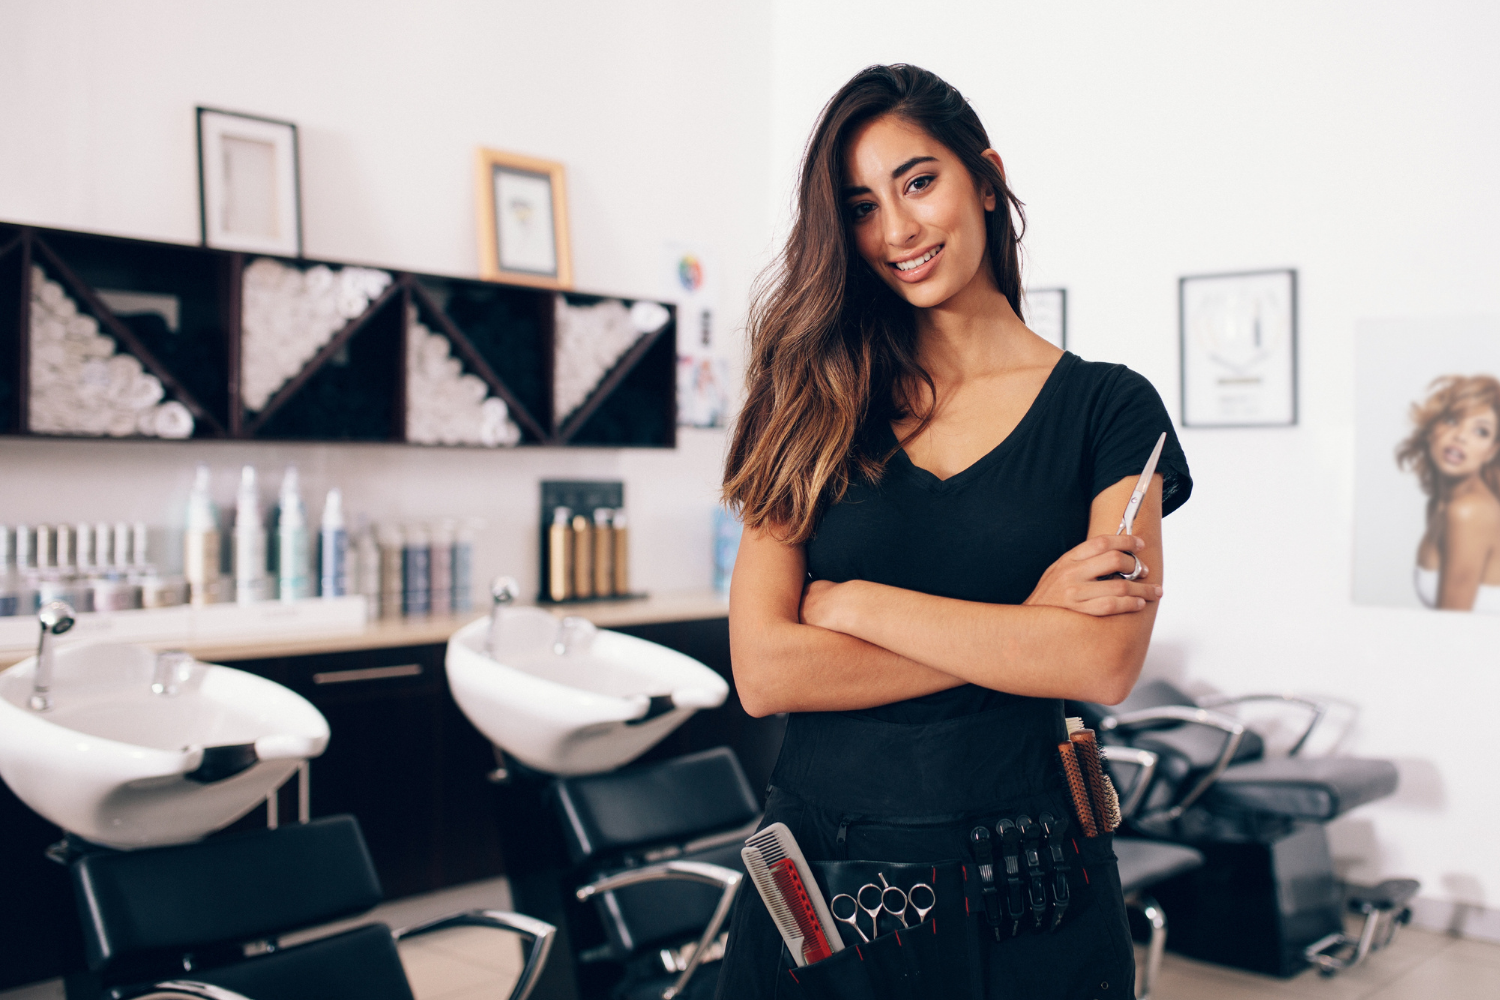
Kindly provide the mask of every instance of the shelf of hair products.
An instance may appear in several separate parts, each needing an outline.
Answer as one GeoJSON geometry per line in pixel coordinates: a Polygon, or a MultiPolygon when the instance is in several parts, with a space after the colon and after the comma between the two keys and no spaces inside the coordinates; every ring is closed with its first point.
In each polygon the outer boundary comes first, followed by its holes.
{"type": "Polygon", "coordinates": [[[111,630],[120,637],[143,638],[149,635],[255,632],[271,629],[359,627],[370,618],[443,616],[470,611],[473,541],[478,522],[447,519],[430,524],[374,525],[362,517],[350,532],[339,487],[327,490],[318,522],[310,520],[295,465],[283,470],[275,503],[263,506],[257,469],[243,466],[233,509],[223,512],[212,498],[212,470],[200,464],[178,529],[153,530],[143,523],[114,522],[0,526],[0,645],[32,640],[27,619],[48,601],[64,600],[81,613],[130,619],[135,626],[111,630]]]}

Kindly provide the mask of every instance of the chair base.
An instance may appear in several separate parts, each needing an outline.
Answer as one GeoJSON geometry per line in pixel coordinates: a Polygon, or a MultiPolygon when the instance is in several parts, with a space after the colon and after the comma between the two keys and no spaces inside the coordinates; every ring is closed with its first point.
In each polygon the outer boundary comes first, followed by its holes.
{"type": "Polygon", "coordinates": [[[1197,959],[1287,978],[1307,967],[1306,947],[1342,929],[1343,898],[1333,867],[1324,826],[1312,825],[1294,829],[1289,835],[1263,843],[1193,843],[1205,855],[1205,867],[1153,886],[1152,894],[1173,917],[1172,950],[1197,959]]]}

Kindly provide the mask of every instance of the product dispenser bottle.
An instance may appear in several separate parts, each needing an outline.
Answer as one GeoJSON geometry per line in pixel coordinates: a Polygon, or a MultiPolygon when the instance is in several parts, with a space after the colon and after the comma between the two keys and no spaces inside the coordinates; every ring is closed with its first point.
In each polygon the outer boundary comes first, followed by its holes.
{"type": "MultiPolygon", "coordinates": [[[[220,547],[217,511],[210,496],[210,472],[207,465],[200,463],[196,469],[194,485],[189,497],[184,542],[184,574],[188,582],[190,601],[196,605],[211,603],[217,598],[219,581],[220,547]]],[[[124,567],[125,555],[121,550],[128,547],[128,528],[114,534],[112,567],[124,567]]],[[[96,528],[96,546],[99,535],[108,533],[108,526],[101,524],[96,528]]],[[[101,564],[104,560],[96,555],[101,564]]]]}
{"type": "Polygon", "coordinates": [[[403,550],[403,612],[408,616],[425,618],[431,611],[431,547],[427,529],[420,524],[406,527],[403,550]]]}
{"type": "Polygon", "coordinates": [[[456,525],[450,518],[440,522],[433,527],[429,560],[430,598],[430,611],[433,616],[449,616],[453,612],[452,595],[453,575],[452,562],[456,525]]]}
{"type": "Polygon", "coordinates": [[[34,535],[29,525],[19,524],[15,530],[14,554],[19,591],[18,614],[29,615],[37,613],[40,607],[37,587],[40,582],[34,556],[34,535]]]}
{"type": "Polygon", "coordinates": [[[355,543],[351,551],[353,556],[350,577],[356,593],[365,597],[367,616],[372,619],[380,616],[381,553],[373,527],[366,522],[357,530],[355,543]]]}
{"type": "Polygon", "coordinates": [[[612,529],[613,551],[612,561],[613,575],[613,592],[615,596],[628,596],[630,592],[629,569],[629,545],[628,520],[624,507],[615,509],[612,518],[612,529]]]}
{"type": "Polygon", "coordinates": [[[256,470],[252,465],[244,465],[241,472],[241,480],[237,496],[235,523],[233,531],[233,559],[236,600],[241,605],[267,599],[266,562],[266,532],[260,509],[256,470]]]}
{"type": "Polygon", "coordinates": [[[95,542],[92,525],[86,522],[79,522],[74,529],[74,545],[76,562],[80,575],[87,577],[94,570],[97,564],[94,556],[95,542]]]}
{"type": "Polygon", "coordinates": [[[548,596],[553,601],[565,601],[573,595],[572,564],[572,531],[570,525],[572,513],[567,506],[559,506],[554,509],[552,522],[548,531],[547,561],[548,571],[548,596]]]}
{"type": "Polygon", "coordinates": [[[112,533],[110,526],[103,522],[98,522],[93,526],[94,548],[94,567],[97,573],[103,575],[109,568],[112,533]]]}
{"type": "Polygon", "coordinates": [[[402,614],[404,578],[403,569],[404,541],[400,528],[395,526],[384,526],[379,529],[379,572],[380,618],[398,617],[402,614]]]}
{"type": "Polygon", "coordinates": [[[573,570],[573,597],[578,598],[590,598],[594,596],[593,579],[593,550],[591,521],[583,513],[574,514],[571,526],[572,534],[573,570]]]}
{"type": "Polygon", "coordinates": [[[20,614],[21,589],[19,576],[15,567],[12,532],[5,526],[0,524],[0,617],[11,617],[20,614]]]}
{"type": "Polygon", "coordinates": [[[593,511],[593,589],[595,597],[610,597],[613,593],[613,532],[611,524],[613,511],[609,508],[601,507],[593,511]]]}
{"type": "Polygon", "coordinates": [[[133,529],[132,570],[129,581],[140,588],[140,605],[144,608],[157,608],[182,605],[186,599],[186,587],[182,578],[161,574],[159,567],[149,557],[149,531],[144,523],[136,523],[133,529]]]}
{"type": "Polygon", "coordinates": [[[455,614],[467,613],[472,609],[472,576],[474,541],[476,525],[471,518],[460,526],[454,542],[452,558],[452,607],[455,614]]]}
{"type": "Polygon", "coordinates": [[[348,594],[348,539],[343,516],[341,490],[335,487],[328,491],[321,520],[319,553],[320,575],[320,595],[325,598],[339,597],[348,594]]]}
{"type": "Polygon", "coordinates": [[[300,497],[298,472],[295,466],[288,465],[284,474],[279,499],[276,535],[278,595],[283,602],[290,602],[310,596],[311,584],[309,573],[309,543],[305,508],[300,497]]]}

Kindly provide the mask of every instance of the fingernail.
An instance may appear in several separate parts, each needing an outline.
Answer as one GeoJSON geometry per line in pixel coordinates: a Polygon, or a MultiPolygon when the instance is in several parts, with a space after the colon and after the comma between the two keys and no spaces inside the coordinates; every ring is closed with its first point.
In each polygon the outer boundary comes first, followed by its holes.
{"type": "Polygon", "coordinates": [[[1157,597],[1161,596],[1163,592],[1163,588],[1160,586],[1155,586],[1154,590],[1157,597]]]}
{"type": "Polygon", "coordinates": [[[1143,609],[1147,601],[1143,598],[1137,598],[1138,605],[1138,609],[1143,609]]]}
{"type": "Polygon", "coordinates": [[[1144,540],[1136,536],[1134,540],[1135,544],[1135,548],[1138,550],[1144,550],[1145,544],[1144,540]]]}

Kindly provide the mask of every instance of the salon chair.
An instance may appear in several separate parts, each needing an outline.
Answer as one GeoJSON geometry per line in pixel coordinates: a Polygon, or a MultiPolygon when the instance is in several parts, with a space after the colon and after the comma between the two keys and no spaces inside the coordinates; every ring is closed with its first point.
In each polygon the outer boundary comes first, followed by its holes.
{"type": "MultiPolygon", "coordinates": [[[[1150,892],[1155,886],[1204,866],[1204,857],[1198,850],[1183,845],[1137,838],[1117,837],[1114,842],[1120,880],[1127,910],[1139,914],[1149,927],[1146,961],[1141,973],[1137,1000],[1149,1000],[1159,971],[1168,931],[1167,914],[1150,892]]],[[[1150,751],[1120,746],[1106,745],[1100,749],[1113,775],[1119,782],[1122,818],[1128,819],[1142,800],[1140,792],[1150,785],[1158,765],[1158,756],[1150,751]]]]}
{"type": "Polygon", "coordinates": [[[1354,808],[1391,794],[1396,789],[1397,771],[1389,760],[1302,756],[1312,733],[1327,711],[1320,703],[1290,696],[1254,695],[1197,702],[1166,681],[1145,682],[1119,707],[1069,702],[1068,714],[1082,716],[1106,744],[1150,751],[1157,759],[1149,774],[1133,776],[1125,834],[1193,846],[1205,855],[1205,866],[1159,884],[1153,894],[1178,923],[1171,940],[1173,950],[1201,959],[1287,977],[1308,966],[1307,946],[1342,931],[1343,893],[1335,875],[1324,824],[1354,808]],[[1223,709],[1249,702],[1275,701],[1309,720],[1286,756],[1267,757],[1262,737],[1223,709]]]}
{"type": "Polygon", "coordinates": [[[225,835],[186,845],[124,852],[105,850],[82,854],[69,864],[84,932],[90,982],[70,978],[67,996],[120,1000],[190,997],[218,1000],[414,1000],[396,948],[397,942],[455,927],[485,927],[519,934],[528,943],[523,969],[509,1000],[525,1000],[547,959],[555,928],[517,913],[477,909],[397,931],[377,922],[294,945],[281,947],[281,939],[295,932],[363,914],[382,900],[381,888],[355,818],[335,816],[277,829],[225,835]]]}
{"type": "Polygon", "coordinates": [[[727,934],[724,928],[744,871],[739,851],[759,820],[761,808],[734,753],[726,747],[716,749],[610,773],[558,779],[551,789],[574,870],[576,904],[569,915],[570,935],[578,954],[580,994],[590,996],[606,994],[621,1000],[712,997],[727,934]]]}

